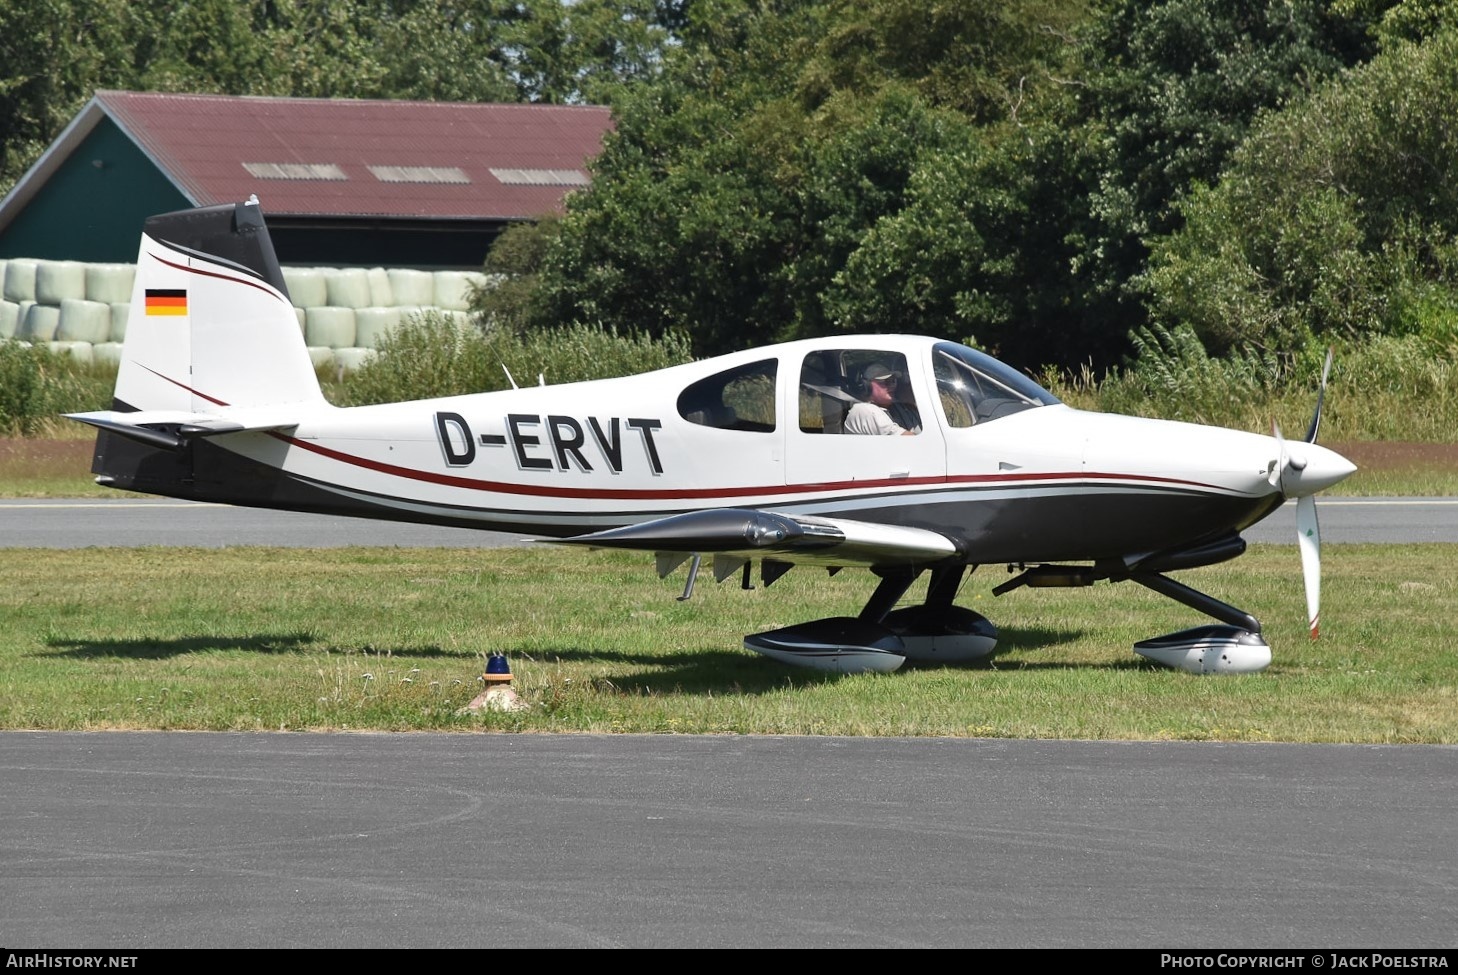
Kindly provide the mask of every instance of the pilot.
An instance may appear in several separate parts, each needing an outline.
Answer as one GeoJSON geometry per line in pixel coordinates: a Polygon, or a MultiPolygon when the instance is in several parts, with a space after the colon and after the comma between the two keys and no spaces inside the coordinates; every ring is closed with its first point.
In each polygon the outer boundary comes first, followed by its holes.
{"type": "Polygon", "coordinates": [[[847,413],[843,426],[844,432],[852,434],[891,435],[913,435],[921,432],[921,421],[914,405],[897,398],[900,377],[898,373],[881,363],[872,363],[863,370],[860,383],[867,401],[854,404],[847,413]]]}

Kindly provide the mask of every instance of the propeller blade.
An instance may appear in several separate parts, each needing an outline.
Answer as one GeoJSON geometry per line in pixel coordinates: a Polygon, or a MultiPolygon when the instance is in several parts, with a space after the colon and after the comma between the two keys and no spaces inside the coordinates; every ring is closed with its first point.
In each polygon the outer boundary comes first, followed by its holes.
{"type": "Polygon", "coordinates": [[[1313,640],[1318,639],[1320,592],[1320,536],[1314,495],[1305,495],[1298,500],[1296,516],[1298,536],[1305,586],[1310,636],[1313,640]]]}
{"type": "Polygon", "coordinates": [[[1284,439],[1278,423],[1272,420],[1272,434],[1277,443],[1278,455],[1274,460],[1268,476],[1268,481],[1272,487],[1282,491],[1282,479],[1287,463],[1287,451],[1284,439]]]}
{"type": "Polygon", "coordinates": [[[1273,436],[1277,443],[1278,457],[1269,476],[1270,483],[1280,491],[1284,498],[1297,498],[1296,524],[1304,578],[1310,638],[1315,641],[1319,634],[1320,592],[1320,536],[1315,497],[1317,491],[1346,477],[1354,469],[1348,461],[1316,444],[1321,418],[1325,392],[1333,360],[1333,350],[1329,347],[1323,368],[1315,411],[1304,442],[1289,446],[1282,436],[1279,427],[1273,420],[1273,436]]]}
{"type": "Polygon", "coordinates": [[[1305,439],[1309,443],[1315,443],[1319,429],[1325,392],[1333,359],[1333,348],[1329,347],[1322,372],[1315,411],[1305,439]]]}

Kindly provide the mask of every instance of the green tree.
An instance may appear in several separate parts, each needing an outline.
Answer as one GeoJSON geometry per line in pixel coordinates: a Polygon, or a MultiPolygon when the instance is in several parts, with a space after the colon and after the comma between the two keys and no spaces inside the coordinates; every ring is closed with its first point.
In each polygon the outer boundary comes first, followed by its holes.
{"type": "Polygon", "coordinates": [[[97,88],[115,87],[131,78],[133,5],[121,0],[38,0],[0,4],[0,191],[8,189],[97,88]]]}
{"type": "Polygon", "coordinates": [[[1386,47],[1401,41],[1420,41],[1444,30],[1458,27],[1458,7],[1449,0],[1333,0],[1333,9],[1339,15],[1372,23],[1371,33],[1386,47]]]}
{"type": "Polygon", "coordinates": [[[1458,329],[1458,31],[1447,31],[1421,43],[1399,42],[1362,67],[1284,111],[1270,116],[1237,152],[1218,185],[1198,188],[1185,203],[1186,227],[1157,245],[1148,278],[1158,314],[1170,323],[1190,323],[1214,351],[1245,344],[1277,349],[1296,348],[1313,336],[1441,331],[1450,342],[1458,329]]]}
{"type": "Polygon", "coordinates": [[[693,21],[687,30],[700,39],[669,57],[662,80],[625,91],[616,114],[616,125],[594,165],[593,186],[574,196],[542,267],[539,326],[596,321],[625,330],[641,329],[657,337],[679,328],[690,332],[700,353],[764,340],[791,318],[791,308],[776,274],[795,244],[791,187],[796,179],[805,118],[787,99],[786,60],[770,56],[792,43],[799,25],[790,17],[763,16],[733,2],[721,4],[749,17],[717,19],[711,30],[693,21]]]}
{"type": "Polygon", "coordinates": [[[471,313],[489,330],[502,329],[518,334],[527,332],[536,318],[537,279],[548,249],[559,228],[560,220],[556,215],[549,215],[537,221],[512,225],[497,238],[484,263],[485,284],[471,289],[469,300],[471,313]]]}
{"type": "MultiPolygon", "coordinates": [[[[574,198],[541,268],[537,324],[596,320],[658,334],[675,327],[688,329],[701,355],[764,341],[835,331],[873,316],[873,297],[837,281],[859,250],[912,201],[907,192],[923,166],[938,165],[944,148],[966,143],[970,129],[1001,125],[1014,132],[1042,89],[1057,87],[1050,65],[1062,56],[1064,30],[1087,9],[1082,2],[1028,4],[1010,12],[990,1],[927,6],[904,0],[799,0],[708,0],[688,7],[681,46],[668,52],[660,75],[625,96],[590,189],[574,198]]],[[[878,313],[879,328],[894,328],[903,315],[878,313]]]]}
{"type": "Polygon", "coordinates": [[[1194,183],[1213,183],[1260,113],[1278,108],[1373,53],[1375,43],[1368,32],[1377,11],[1353,11],[1343,16],[1318,0],[1121,0],[1087,32],[1072,124],[1089,129],[1082,141],[1094,154],[1088,160],[1092,182],[1086,197],[1078,201],[1068,229],[1075,253],[1068,290],[1110,341],[1096,358],[1106,363],[1122,348],[1124,335],[1147,320],[1145,297],[1135,286],[1146,267],[1151,239],[1177,230],[1184,218],[1178,204],[1194,183]]]}
{"type": "Polygon", "coordinates": [[[518,15],[508,21],[506,62],[516,83],[520,100],[554,103],[611,104],[621,86],[653,77],[660,66],[664,46],[670,42],[673,25],[682,21],[681,3],[666,3],[661,0],[576,0],[570,4],[555,0],[528,0],[517,4],[518,15]]]}

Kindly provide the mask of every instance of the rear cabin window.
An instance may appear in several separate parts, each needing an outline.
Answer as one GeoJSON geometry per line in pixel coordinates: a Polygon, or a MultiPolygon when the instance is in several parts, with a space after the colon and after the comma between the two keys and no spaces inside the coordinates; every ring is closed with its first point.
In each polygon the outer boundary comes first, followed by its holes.
{"type": "Polygon", "coordinates": [[[776,428],[776,388],[777,360],[768,359],[719,373],[690,385],[679,396],[677,405],[680,415],[689,422],[720,429],[753,432],[773,432],[776,428]]]}

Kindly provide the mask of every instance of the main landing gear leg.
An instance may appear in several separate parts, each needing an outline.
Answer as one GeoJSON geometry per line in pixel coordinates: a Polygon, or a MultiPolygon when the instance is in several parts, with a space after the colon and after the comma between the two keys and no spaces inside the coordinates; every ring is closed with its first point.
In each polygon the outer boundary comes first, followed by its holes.
{"type": "MultiPolygon", "coordinates": [[[[918,662],[963,663],[980,659],[990,655],[996,647],[997,629],[983,616],[967,608],[955,606],[953,602],[969,567],[960,563],[932,568],[925,603],[884,613],[882,621],[902,638],[907,658],[918,662]]],[[[886,584],[884,580],[872,600],[874,605],[886,584]]]]}
{"type": "Polygon", "coordinates": [[[1249,673],[1263,670],[1271,661],[1270,648],[1261,635],[1261,624],[1251,615],[1233,606],[1158,573],[1134,573],[1129,578],[1150,589],[1221,621],[1227,625],[1207,625],[1136,643],[1135,652],[1157,663],[1195,673],[1249,673]]]}
{"type": "Polygon", "coordinates": [[[877,571],[882,580],[859,615],[860,620],[876,623],[882,622],[920,574],[921,568],[890,571],[877,571]]]}

